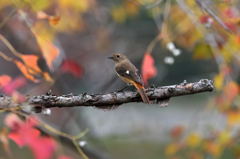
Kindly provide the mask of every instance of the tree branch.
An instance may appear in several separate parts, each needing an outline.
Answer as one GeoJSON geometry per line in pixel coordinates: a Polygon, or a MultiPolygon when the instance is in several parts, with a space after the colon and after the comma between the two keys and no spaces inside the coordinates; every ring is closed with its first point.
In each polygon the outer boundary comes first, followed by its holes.
{"type": "MultiPolygon", "coordinates": [[[[46,108],[61,107],[88,106],[92,106],[100,108],[111,108],[120,105],[124,103],[135,102],[142,102],[141,98],[136,91],[123,91],[119,92],[115,92],[104,94],[95,94],[91,95],[86,93],[78,95],[63,95],[59,96],[50,94],[43,95],[30,97],[25,103],[35,108],[46,108]]],[[[210,91],[214,89],[212,81],[207,79],[203,79],[198,82],[192,83],[187,83],[186,81],[178,85],[165,86],[161,87],[151,88],[146,89],[146,92],[150,99],[154,103],[158,103],[162,101],[170,99],[172,97],[192,94],[210,91]]],[[[16,106],[17,104],[12,101],[11,97],[3,96],[0,99],[0,108],[4,108],[16,106]]]]}

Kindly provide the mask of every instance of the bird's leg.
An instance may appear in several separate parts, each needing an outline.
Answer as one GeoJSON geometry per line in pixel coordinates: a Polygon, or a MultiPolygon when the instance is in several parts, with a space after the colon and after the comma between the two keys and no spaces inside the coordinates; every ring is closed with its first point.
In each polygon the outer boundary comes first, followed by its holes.
{"type": "Polygon", "coordinates": [[[153,84],[149,87],[151,88],[155,88],[157,87],[153,84]]]}

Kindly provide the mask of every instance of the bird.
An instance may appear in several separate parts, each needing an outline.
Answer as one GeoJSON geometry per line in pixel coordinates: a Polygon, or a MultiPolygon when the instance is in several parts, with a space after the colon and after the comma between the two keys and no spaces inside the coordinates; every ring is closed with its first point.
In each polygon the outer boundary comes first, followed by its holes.
{"type": "Polygon", "coordinates": [[[146,93],[141,75],[140,75],[138,70],[132,62],[124,55],[120,53],[114,53],[112,56],[108,57],[110,59],[114,61],[115,65],[115,70],[117,74],[120,78],[122,80],[126,83],[132,85],[136,88],[140,95],[144,103],[150,104],[150,101],[146,93]]]}

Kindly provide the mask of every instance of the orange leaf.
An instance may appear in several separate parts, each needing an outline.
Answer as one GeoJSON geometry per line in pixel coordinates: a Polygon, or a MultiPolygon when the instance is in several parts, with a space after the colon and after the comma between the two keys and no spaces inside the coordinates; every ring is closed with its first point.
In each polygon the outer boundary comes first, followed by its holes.
{"type": "Polygon", "coordinates": [[[37,37],[40,47],[42,50],[43,55],[49,68],[52,70],[54,69],[53,65],[53,61],[57,58],[60,53],[59,48],[56,47],[52,42],[48,40],[45,40],[38,38],[37,37]]]}
{"type": "Polygon", "coordinates": [[[216,157],[220,157],[218,156],[221,155],[222,149],[220,144],[209,141],[210,142],[205,143],[204,148],[205,148],[207,152],[216,157]]]}
{"type": "Polygon", "coordinates": [[[33,74],[37,74],[41,72],[42,72],[40,68],[39,67],[37,62],[38,62],[39,57],[35,55],[20,55],[21,58],[26,66],[32,69],[31,73],[33,74]]]}
{"type": "Polygon", "coordinates": [[[145,53],[142,65],[142,75],[144,83],[147,84],[147,81],[151,78],[155,77],[157,74],[157,70],[155,66],[154,65],[154,60],[151,55],[150,53],[145,53]]]}
{"type": "Polygon", "coordinates": [[[14,61],[17,66],[23,74],[25,77],[34,82],[39,82],[39,80],[38,80],[32,75],[30,73],[28,69],[22,62],[18,61],[14,60],[16,61],[14,61]]]}
{"type": "Polygon", "coordinates": [[[54,81],[50,75],[48,74],[50,73],[44,72],[43,73],[43,77],[46,81],[50,82],[54,82],[54,81]]]}
{"type": "Polygon", "coordinates": [[[39,81],[34,75],[43,77],[46,81],[53,82],[53,80],[50,75],[46,72],[42,72],[42,71],[38,65],[38,61],[39,57],[35,55],[25,55],[19,54],[19,56],[22,60],[25,63],[23,63],[20,61],[14,61],[15,63],[24,75],[25,77],[34,82],[39,82],[39,81]]]}
{"type": "Polygon", "coordinates": [[[230,82],[225,86],[224,91],[225,96],[224,97],[229,101],[233,101],[235,97],[239,94],[239,87],[237,83],[233,81],[230,82]]]}
{"type": "Polygon", "coordinates": [[[48,20],[50,24],[54,25],[58,24],[61,18],[59,15],[53,16],[49,15],[42,11],[38,11],[40,12],[37,12],[37,18],[40,19],[47,19],[48,20]]]}
{"type": "Polygon", "coordinates": [[[0,78],[0,87],[7,85],[12,79],[10,76],[6,75],[1,75],[0,78]]]}
{"type": "Polygon", "coordinates": [[[231,110],[227,112],[227,121],[228,125],[230,125],[231,126],[240,124],[240,111],[231,110]]]}
{"type": "Polygon", "coordinates": [[[236,43],[239,44],[240,44],[240,35],[237,35],[236,38],[236,43]]]}
{"type": "Polygon", "coordinates": [[[50,23],[50,24],[55,25],[57,25],[59,22],[61,18],[60,16],[50,16],[48,19],[50,23]]]}

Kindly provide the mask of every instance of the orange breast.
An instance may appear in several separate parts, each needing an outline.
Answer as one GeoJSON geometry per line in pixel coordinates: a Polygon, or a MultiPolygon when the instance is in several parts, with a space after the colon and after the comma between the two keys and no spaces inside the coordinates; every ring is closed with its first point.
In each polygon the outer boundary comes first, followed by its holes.
{"type": "Polygon", "coordinates": [[[138,82],[135,82],[132,80],[128,78],[123,77],[118,74],[119,77],[125,82],[134,86],[138,89],[143,88],[143,86],[142,85],[137,83],[138,82]]]}

